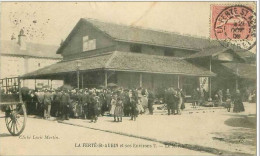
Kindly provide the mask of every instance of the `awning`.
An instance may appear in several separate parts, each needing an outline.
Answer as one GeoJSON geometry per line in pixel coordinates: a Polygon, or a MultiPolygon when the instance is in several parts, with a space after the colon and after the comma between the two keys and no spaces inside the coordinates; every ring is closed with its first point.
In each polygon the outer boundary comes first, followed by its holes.
{"type": "Polygon", "coordinates": [[[217,75],[205,68],[199,67],[188,62],[180,58],[160,56],[125,52],[113,51],[115,52],[111,52],[82,59],[66,61],[62,61],[58,63],[51,65],[30,73],[26,74],[21,77],[26,78],[42,78],[46,76],[72,72],[79,70],[84,71],[104,70],[111,71],[120,71],[137,72],[148,73],[171,74],[181,75],[196,76],[201,76],[205,77],[209,76],[213,76],[217,75]],[[81,66],[77,67],[77,64],[80,60],[81,66]]]}
{"type": "Polygon", "coordinates": [[[229,72],[230,70],[232,74],[236,75],[241,78],[247,79],[251,79],[255,80],[257,78],[257,74],[256,72],[257,70],[256,65],[252,64],[240,63],[222,63],[223,66],[227,68],[228,68],[229,72]]]}
{"type": "Polygon", "coordinates": [[[213,56],[218,54],[229,50],[230,49],[225,48],[222,46],[214,46],[206,48],[205,48],[200,51],[196,53],[186,57],[186,59],[200,58],[203,57],[213,56]]]}
{"type": "Polygon", "coordinates": [[[241,59],[245,61],[250,59],[253,60],[255,59],[256,55],[253,53],[249,51],[234,51],[230,48],[226,48],[222,46],[210,46],[212,47],[205,48],[198,52],[186,57],[185,59],[193,59],[206,57],[215,56],[221,53],[228,52],[232,52],[236,56],[241,59]]]}

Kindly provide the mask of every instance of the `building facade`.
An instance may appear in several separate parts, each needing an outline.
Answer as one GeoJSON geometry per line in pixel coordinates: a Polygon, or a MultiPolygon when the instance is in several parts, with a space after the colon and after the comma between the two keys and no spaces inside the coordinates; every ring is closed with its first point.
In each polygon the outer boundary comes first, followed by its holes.
{"type": "Polygon", "coordinates": [[[243,58],[235,52],[221,46],[219,42],[197,37],[180,35],[176,33],[153,30],[142,28],[103,22],[91,19],[81,19],[77,24],[57,51],[57,54],[61,54],[63,58],[61,62],[25,75],[24,78],[45,78],[62,79],[65,83],[79,88],[105,86],[110,83],[115,83],[120,86],[130,88],[142,87],[151,89],[158,93],[168,87],[182,88],[189,97],[195,88],[202,88],[210,92],[212,87],[210,80],[216,78],[218,74],[213,71],[213,59],[208,59],[208,57],[219,57],[219,61],[225,62],[225,59],[236,58],[231,60],[232,63],[235,60],[245,63],[243,58]],[[201,57],[203,61],[198,61],[201,57]],[[214,49],[212,53],[210,48],[214,49]]]}
{"type": "MultiPolygon", "coordinates": [[[[62,59],[60,55],[56,54],[56,50],[58,49],[58,46],[39,44],[26,42],[26,37],[24,34],[23,30],[21,30],[18,36],[18,42],[13,35],[12,39],[9,41],[1,41],[1,46],[0,67],[1,73],[0,77],[1,81],[1,84],[6,91],[6,86],[11,86],[17,84],[17,78],[23,75],[37,70],[46,66],[54,64],[58,62],[62,59]]],[[[22,82],[22,86],[27,87],[34,89],[38,86],[39,87],[43,85],[48,85],[48,80],[25,80],[22,82]]],[[[57,86],[62,85],[62,82],[57,81],[53,83],[53,87],[57,86]]]]}

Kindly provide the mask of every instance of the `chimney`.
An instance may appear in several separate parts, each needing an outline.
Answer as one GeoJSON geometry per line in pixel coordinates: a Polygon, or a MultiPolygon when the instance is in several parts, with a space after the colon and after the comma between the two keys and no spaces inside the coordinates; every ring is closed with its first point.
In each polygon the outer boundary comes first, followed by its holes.
{"type": "Polygon", "coordinates": [[[26,35],[25,37],[23,29],[21,29],[19,34],[18,37],[18,45],[20,46],[20,50],[26,50],[26,35]]]}

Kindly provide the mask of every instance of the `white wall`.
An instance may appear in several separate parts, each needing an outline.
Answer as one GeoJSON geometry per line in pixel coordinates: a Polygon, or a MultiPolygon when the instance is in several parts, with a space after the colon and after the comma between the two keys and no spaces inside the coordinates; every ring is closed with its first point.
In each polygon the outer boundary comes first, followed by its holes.
{"type": "Polygon", "coordinates": [[[22,85],[20,86],[24,87],[28,87],[30,89],[35,89],[35,87],[39,89],[40,88],[43,86],[48,86],[54,89],[56,89],[61,86],[62,86],[64,82],[62,81],[64,80],[51,80],[53,81],[49,80],[37,79],[36,81],[33,79],[27,79],[22,81],[22,85]]]}
{"type": "MultiPolygon", "coordinates": [[[[6,78],[17,77],[26,74],[26,73],[34,71],[47,66],[54,64],[61,60],[53,59],[42,58],[26,57],[6,56],[1,56],[0,59],[0,78],[6,78]]],[[[25,86],[30,88],[33,89],[35,88],[35,81],[33,80],[25,80],[22,84],[22,86],[25,86]]],[[[62,85],[63,83],[63,81],[58,81],[54,80],[52,84],[53,88],[56,88],[62,85]]],[[[47,81],[43,83],[45,84],[43,85],[48,85],[47,81]]]]}
{"type": "Polygon", "coordinates": [[[6,56],[2,56],[0,57],[1,67],[1,73],[0,78],[12,77],[16,77],[23,74],[37,70],[44,67],[55,63],[61,60],[52,59],[40,58],[35,58],[29,57],[25,58],[23,57],[6,56]],[[26,58],[27,60],[28,64],[26,64],[26,58]]]}
{"type": "Polygon", "coordinates": [[[60,60],[49,59],[39,58],[28,58],[28,72],[31,72],[39,69],[50,65],[53,64],[54,64],[60,60]]]}
{"type": "Polygon", "coordinates": [[[13,77],[17,77],[19,75],[23,75],[25,72],[25,64],[24,64],[25,62],[23,58],[21,57],[5,56],[1,56],[0,59],[1,67],[1,71],[0,78],[13,77]]]}

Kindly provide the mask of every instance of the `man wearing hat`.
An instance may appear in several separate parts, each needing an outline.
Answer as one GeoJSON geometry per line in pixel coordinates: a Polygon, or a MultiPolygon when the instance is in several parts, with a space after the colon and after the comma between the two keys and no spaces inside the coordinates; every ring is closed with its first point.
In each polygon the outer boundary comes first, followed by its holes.
{"type": "Polygon", "coordinates": [[[83,114],[82,112],[83,116],[83,119],[86,119],[88,116],[88,106],[90,98],[89,94],[88,89],[85,89],[83,92],[82,96],[81,97],[81,101],[83,109],[83,114]]]}
{"type": "Polygon", "coordinates": [[[45,89],[44,96],[44,101],[43,99],[44,103],[44,117],[45,119],[49,119],[50,117],[50,115],[51,105],[53,97],[50,90],[49,89],[45,89]]]}
{"type": "Polygon", "coordinates": [[[61,111],[60,107],[60,103],[61,93],[59,90],[55,90],[55,92],[53,94],[53,100],[51,110],[52,114],[57,117],[58,116],[59,116],[61,111]]]}
{"type": "Polygon", "coordinates": [[[90,93],[89,104],[89,115],[91,119],[91,121],[92,123],[94,119],[94,122],[97,122],[98,116],[97,118],[98,110],[98,100],[95,92],[93,91],[88,92],[90,93]]]}
{"type": "Polygon", "coordinates": [[[126,116],[130,116],[131,107],[130,103],[129,90],[128,89],[124,89],[123,98],[122,97],[123,101],[123,107],[124,115],[126,116]]]}
{"type": "Polygon", "coordinates": [[[67,90],[63,91],[62,90],[61,100],[60,105],[61,103],[62,111],[62,119],[66,118],[64,119],[69,120],[69,105],[70,97],[68,93],[67,94],[67,90]]]}
{"type": "Polygon", "coordinates": [[[43,107],[44,103],[43,105],[44,101],[44,93],[42,89],[40,89],[37,93],[36,91],[37,101],[38,101],[37,106],[38,115],[43,116],[43,107]]]}
{"type": "Polygon", "coordinates": [[[149,114],[152,115],[153,115],[153,105],[155,97],[154,96],[153,92],[150,90],[148,92],[148,104],[149,114]]]}

